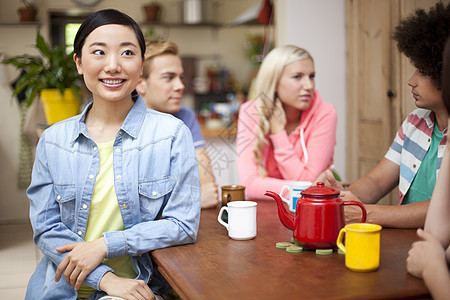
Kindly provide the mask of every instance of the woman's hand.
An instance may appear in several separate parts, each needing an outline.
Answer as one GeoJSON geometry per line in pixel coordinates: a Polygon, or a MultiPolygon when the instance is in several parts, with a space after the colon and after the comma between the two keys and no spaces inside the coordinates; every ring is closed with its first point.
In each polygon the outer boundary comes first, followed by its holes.
{"type": "Polygon", "coordinates": [[[70,251],[59,265],[55,275],[55,281],[59,281],[63,272],[67,283],[72,286],[76,290],[78,290],[86,277],[91,272],[100,264],[106,256],[107,247],[103,237],[94,241],[86,242],[81,242],[66,244],[60,247],[56,248],[57,251],[62,252],[66,252],[70,251]]]}
{"type": "Polygon", "coordinates": [[[125,278],[121,278],[110,272],[107,272],[102,278],[99,285],[100,289],[105,292],[110,296],[114,296],[123,298],[129,300],[154,300],[155,296],[147,284],[142,280],[129,279],[125,278]]]}
{"type": "Polygon", "coordinates": [[[421,229],[417,229],[417,235],[423,240],[416,242],[414,242],[408,253],[407,264],[407,269],[410,274],[419,278],[423,277],[424,270],[429,266],[434,266],[433,261],[442,261],[437,263],[446,264],[446,256],[445,251],[438,239],[433,236],[432,234],[421,229]]]}
{"type": "Polygon", "coordinates": [[[275,108],[269,120],[270,126],[270,134],[274,135],[284,130],[285,130],[287,122],[286,115],[281,102],[278,98],[275,103],[275,108]]]}

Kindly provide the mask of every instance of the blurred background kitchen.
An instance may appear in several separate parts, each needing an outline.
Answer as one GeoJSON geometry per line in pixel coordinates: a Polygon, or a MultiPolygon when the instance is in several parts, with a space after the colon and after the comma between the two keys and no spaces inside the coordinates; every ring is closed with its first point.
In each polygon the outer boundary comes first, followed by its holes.
{"type": "MultiPolygon", "coordinates": [[[[271,1],[273,12],[272,17],[273,25],[264,25],[258,17],[264,8],[265,0],[134,0],[130,1],[108,0],[33,0],[37,10],[36,21],[24,22],[19,21],[18,9],[25,4],[20,0],[2,1],[0,3],[0,52],[3,59],[25,53],[38,55],[34,46],[37,31],[48,41],[54,44],[66,43],[69,52],[78,25],[88,13],[101,9],[115,8],[128,14],[138,22],[146,38],[159,38],[171,40],[178,44],[185,69],[186,87],[183,105],[190,106],[197,111],[203,130],[214,173],[219,185],[239,183],[236,165],[235,140],[236,125],[233,121],[240,104],[248,98],[252,80],[256,74],[259,61],[264,50],[276,45],[295,44],[310,50],[315,60],[317,77],[316,84],[324,100],[336,106],[338,113],[337,143],[335,150],[335,164],[342,177],[346,178],[346,156],[345,152],[346,136],[346,109],[345,0],[279,0],[271,1]],[[160,7],[160,14],[154,19],[146,14],[145,5],[157,3],[160,7]]],[[[21,111],[17,99],[12,99],[10,83],[19,75],[16,69],[10,66],[0,65],[0,97],[2,101],[0,112],[0,125],[3,131],[0,141],[0,200],[0,224],[28,223],[28,202],[24,190],[27,180],[27,166],[30,162],[26,147],[20,141],[21,111]]]]}

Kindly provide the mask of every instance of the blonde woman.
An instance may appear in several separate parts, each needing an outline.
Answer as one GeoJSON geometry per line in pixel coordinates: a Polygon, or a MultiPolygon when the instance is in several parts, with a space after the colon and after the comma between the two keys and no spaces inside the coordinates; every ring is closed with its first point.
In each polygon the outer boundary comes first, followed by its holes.
{"type": "Polygon", "coordinates": [[[257,98],[242,105],[239,114],[237,144],[238,170],[241,183],[246,186],[246,197],[256,199],[264,199],[265,190],[280,191],[282,186],[292,181],[313,181],[325,170],[333,164],[333,154],[336,138],[337,113],[333,106],[323,101],[319,93],[315,88],[315,70],[313,58],[306,50],[292,45],[288,45],[274,48],[265,58],[258,73],[255,86],[257,98]]]}

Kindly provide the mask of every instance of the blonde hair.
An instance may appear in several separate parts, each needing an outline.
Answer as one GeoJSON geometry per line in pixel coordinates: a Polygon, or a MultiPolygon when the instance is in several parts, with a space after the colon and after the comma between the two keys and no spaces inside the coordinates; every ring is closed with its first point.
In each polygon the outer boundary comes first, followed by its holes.
{"type": "Polygon", "coordinates": [[[263,148],[267,143],[266,137],[270,130],[270,125],[269,120],[275,109],[275,101],[277,97],[276,89],[284,70],[285,66],[297,61],[305,59],[313,59],[308,51],[293,45],[285,45],[273,49],[264,59],[261,65],[256,79],[255,90],[257,97],[255,101],[257,101],[257,112],[259,119],[256,129],[256,142],[253,149],[255,160],[259,168],[259,174],[263,177],[267,177],[267,172],[263,164],[264,160],[262,153],[263,148]]]}
{"type": "Polygon", "coordinates": [[[147,79],[149,77],[152,65],[153,58],[162,55],[173,55],[178,56],[178,47],[175,43],[170,41],[156,40],[147,40],[146,43],[145,62],[144,60],[143,78],[147,79]]]}

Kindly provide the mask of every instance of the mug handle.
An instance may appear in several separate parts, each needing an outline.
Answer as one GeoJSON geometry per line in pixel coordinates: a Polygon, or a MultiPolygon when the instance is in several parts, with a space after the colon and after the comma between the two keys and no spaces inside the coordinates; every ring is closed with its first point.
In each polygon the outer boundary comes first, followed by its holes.
{"type": "Polygon", "coordinates": [[[336,243],[339,249],[345,254],[346,254],[346,249],[343,243],[343,238],[346,232],[346,231],[345,227],[340,230],[336,243]]]}
{"type": "Polygon", "coordinates": [[[218,218],[217,219],[220,224],[227,228],[228,231],[228,224],[222,220],[222,216],[224,211],[226,210],[228,213],[228,207],[226,206],[222,206],[219,212],[218,218]]]}
{"type": "Polygon", "coordinates": [[[289,187],[288,185],[284,185],[281,190],[280,193],[280,197],[282,200],[284,202],[288,204],[289,204],[289,199],[285,199],[283,196],[283,191],[284,193],[285,188],[287,188],[289,192],[289,187]]]}
{"type": "Polygon", "coordinates": [[[231,200],[231,194],[229,193],[227,193],[224,198],[225,198],[225,201],[222,202],[222,206],[226,206],[231,200]]]}
{"type": "Polygon", "coordinates": [[[364,206],[361,202],[355,201],[344,201],[343,205],[356,205],[360,207],[362,211],[363,216],[362,217],[361,223],[364,223],[366,220],[366,214],[367,216],[366,210],[364,206]]]}

